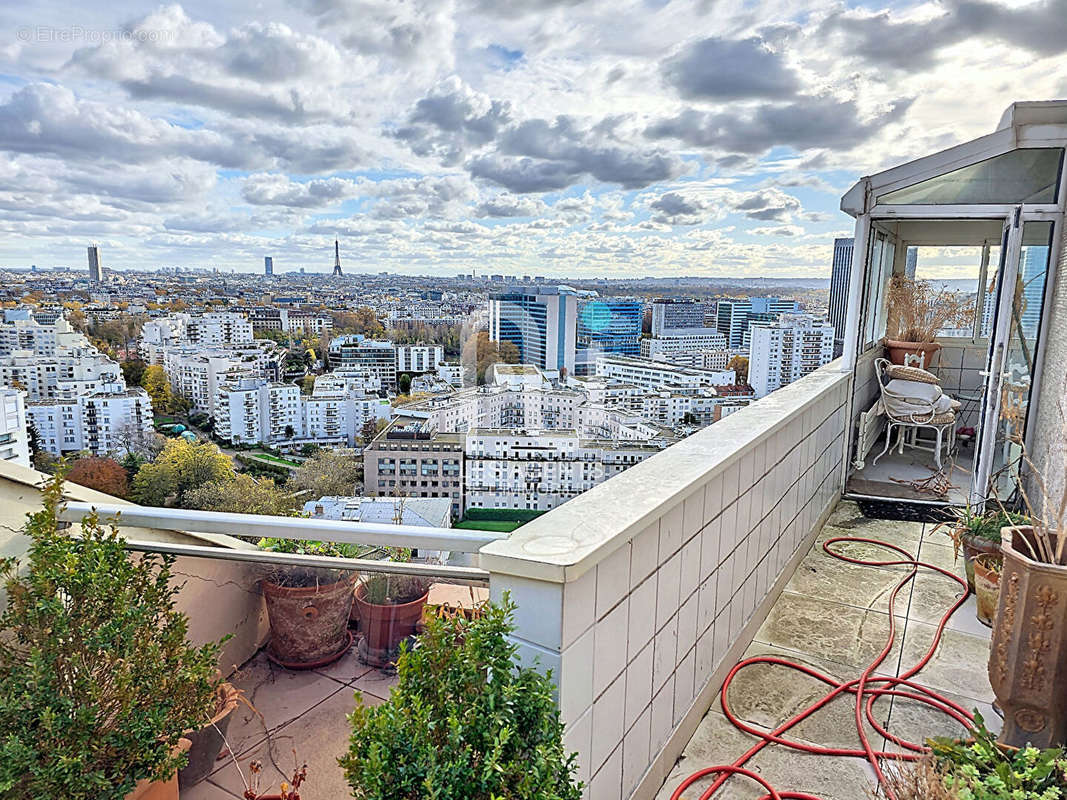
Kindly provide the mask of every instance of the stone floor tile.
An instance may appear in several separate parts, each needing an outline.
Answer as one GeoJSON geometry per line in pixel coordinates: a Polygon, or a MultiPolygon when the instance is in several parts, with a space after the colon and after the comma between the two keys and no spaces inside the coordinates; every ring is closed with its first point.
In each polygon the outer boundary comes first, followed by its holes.
{"type": "Polygon", "coordinates": [[[373,668],[362,663],[358,658],[355,644],[339,660],[325,667],[313,670],[320,675],[331,678],[344,684],[349,684],[373,670],[373,668]]]}
{"type": "Polygon", "coordinates": [[[205,779],[191,787],[183,788],[180,793],[181,800],[242,800],[240,795],[236,795],[225,789],[211,782],[210,779],[205,779]]]}
{"type": "MultiPolygon", "coordinates": [[[[892,590],[906,574],[906,568],[889,568],[859,567],[826,554],[820,547],[807,555],[797,567],[785,590],[797,594],[819,599],[889,613],[888,600],[892,590]]],[[[910,587],[906,586],[900,592],[897,602],[898,613],[903,613],[907,607],[910,587]]],[[[849,548],[854,551],[857,546],[852,544],[849,548]]]]}
{"type": "MultiPolygon", "coordinates": [[[[826,601],[787,592],[783,592],[755,636],[756,641],[806,654],[812,657],[840,663],[852,667],[866,667],[876,658],[885,645],[889,631],[889,614],[826,601]]],[[[902,616],[898,620],[895,644],[884,662],[886,671],[890,671],[897,662],[903,623],[902,616]]]]}
{"type": "Polygon", "coordinates": [[[895,542],[902,539],[917,543],[921,541],[923,532],[923,524],[918,522],[910,522],[869,518],[862,515],[857,508],[854,513],[846,511],[839,514],[836,509],[820,534],[820,538],[826,538],[826,535],[839,536],[852,536],[864,538],[881,539],[895,542]]]}
{"type": "MultiPolygon", "coordinates": [[[[895,735],[913,743],[920,744],[933,737],[959,737],[965,733],[964,728],[951,717],[936,708],[917,700],[894,696],[887,729],[895,735]]],[[[976,709],[982,714],[989,729],[999,731],[1001,721],[989,703],[979,701],[950,692],[942,691],[938,693],[972,713],[976,709]]],[[[922,674],[917,681],[922,684],[922,674]]],[[[892,749],[896,751],[897,747],[893,744],[892,749]]],[[[881,699],[877,705],[883,704],[881,699]]]]}
{"type": "Polygon", "coordinates": [[[288,724],[271,733],[269,740],[263,740],[238,757],[240,771],[231,761],[214,773],[209,780],[239,796],[244,790],[242,772],[247,779],[249,761],[256,759],[263,763],[260,793],[275,793],[281,781],[290,779],[293,766],[298,762],[308,764],[308,778],[300,791],[303,796],[310,798],[346,798],[351,794],[337,760],[346,751],[350,730],[346,715],[357,705],[352,691],[331,681],[323,681],[333,685],[335,692],[288,724]]]}
{"type": "MultiPolygon", "coordinates": [[[[930,662],[919,673],[919,682],[936,690],[953,692],[976,700],[992,703],[994,696],[988,680],[987,669],[990,642],[987,634],[984,638],[946,628],[930,662]]],[[[917,663],[929,649],[936,630],[936,626],[913,620],[908,623],[903,646],[901,670],[905,671],[917,663]]]]}
{"type": "Polygon", "coordinates": [[[381,700],[389,700],[391,688],[397,683],[397,677],[395,673],[372,669],[351,683],[352,688],[373,696],[381,700]]]}
{"type": "MultiPolygon", "coordinates": [[[[783,665],[755,664],[740,670],[729,688],[728,699],[732,712],[744,721],[772,729],[823,698],[833,688],[826,683],[783,665]]],[[[836,747],[860,748],[860,741],[856,729],[854,695],[842,694],[825,707],[790,729],[790,738],[836,747]]],[[[839,681],[858,678],[860,669],[812,658],[780,649],[754,643],[745,654],[745,659],[761,655],[778,656],[812,668],[839,681]]],[[[877,710],[877,719],[884,725],[888,720],[890,709],[888,701],[877,710]]],[[[874,729],[867,727],[868,736],[878,736],[874,729]]]]}
{"type": "Polygon", "coordinates": [[[313,671],[290,671],[274,665],[261,652],[240,670],[231,682],[245,693],[245,698],[252,707],[244,703],[239,704],[227,732],[227,738],[235,753],[239,754],[262,741],[268,732],[280,728],[340,689],[342,685],[313,671]]]}
{"type": "MultiPolygon", "coordinates": [[[[863,797],[866,787],[870,785],[869,773],[860,759],[828,758],[808,754],[781,746],[769,746],[754,756],[747,766],[762,776],[778,789],[806,792],[828,800],[856,800],[863,797]]],[[[707,714],[657,796],[657,800],[669,800],[672,792],[685,777],[703,767],[730,763],[755,742],[755,738],[739,731],[720,713],[713,711],[707,714]]],[[[765,794],[758,784],[740,777],[734,777],[715,796],[715,800],[750,800],[765,794]]],[[[715,779],[708,777],[694,784],[683,796],[686,800],[695,800],[715,779]]]]}
{"type": "Polygon", "coordinates": [[[959,559],[955,558],[954,548],[946,536],[945,543],[937,542],[935,536],[934,541],[924,540],[920,549],[919,560],[948,570],[961,576],[965,576],[964,563],[961,555],[959,559]]]}

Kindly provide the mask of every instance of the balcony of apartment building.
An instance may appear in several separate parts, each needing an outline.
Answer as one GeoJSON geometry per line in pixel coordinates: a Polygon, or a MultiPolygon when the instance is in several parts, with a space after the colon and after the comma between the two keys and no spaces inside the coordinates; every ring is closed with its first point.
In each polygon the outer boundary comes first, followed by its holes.
{"type": "MultiPolygon", "coordinates": [[[[915,697],[930,691],[997,724],[986,672],[990,633],[976,621],[949,538],[925,522],[901,522],[869,515],[844,495],[855,490],[858,420],[869,408],[875,344],[866,312],[880,308],[885,271],[870,278],[867,270],[896,264],[877,216],[878,190],[861,192],[856,253],[851,314],[845,355],[563,503],[508,535],[348,523],[341,529],[316,528],[318,521],[123,506],[119,522],[131,549],[173,552],[184,580],[180,604],[191,616],[190,637],[202,641],[233,633],[220,664],[260,712],[242,711],[228,735],[233,754],[182,799],[232,800],[243,791],[234,763],[291,764],[293,748],[310,764],[306,796],[348,797],[335,757],[346,750],[355,689],[372,705],[386,701],[393,676],[361,665],[354,650],[330,667],[292,673],[270,663],[261,649],[267,632],[255,564],[290,555],[264,553],[226,534],[282,536],[469,552],[467,566],[425,568],[439,579],[487,584],[494,601],[508,592],[517,605],[513,638],[522,662],[553,673],[567,750],[577,753],[578,775],[590,800],[667,799],[696,771],[717,766],[738,772],[715,798],[758,797],[775,791],[834,800],[856,800],[875,787],[863,743],[878,757],[933,735],[963,733],[960,725],[915,697]],[[907,694],[868,693],[868,707],[849,689],[868,677],[884,686],[906,678],[907,694]]],[[[1053,418],[1067,363],[1067,285],[1059,282],[1041,317],[1041,356],[1033,366],[1028,437],[1060,436],[1062,422],[1053,418]]],[[[1053,250],[1043,261],[1052,287],[1064,214],[1025,208],[1007,216],[1000,273],[1014,287],[1030,214],[1037,214],[1053,250]]],[[[37,504],[37,472],[0,462],[0,494],[9,531],[37,504]]],[[[93,504],[112,514],[116,500],[72,485],[66,519],[76,522],[93,504]]],[[[949,244],[992,228],[953,221],[927,227],[949,244]]],[[[963,168],[959,153],[913,166],[912,181],[963,168]]],[[[991,402],[1010,381],[1002,362],[994,359],[983,395],[991,402]]],[[[365,572],[408,567],[333,558],[320,564],[365,572]]],[[[999,360],[1009,347],[1006,318],[997,317],[991,355],[999,360]]],[[[723,771],[698,778],[683,796],[698,798],[723,771]]],[[[17,534],[0,534],[1,553],[18,553],[25,544],[17,534]]],[[[999,148],[1030,141],[1026,130],[994,136],[999,148]]],[[[997,290],[997,307],[1011,317],[1014,292],[997,290]]],[[[915,238],[921,229],[902,218],[892,228],[915,238]]],[[[963,357],[973,344],[961,343],[959,372],[974,371],[963,357]]],[[[952,214],[946,207],[922,206],[925,217],[952,214]]],[[[979,164],[990,155],[985,145],[967,151],[979,164]]],[[[873,489],[860,500],[901,499],[873,489]]],[[[499,480],[477,491],[506,493],[499,480]]],[[[1010,440],[989,435],[993,450],[1010,440]]],[[[980,461],[993,451],[975,443],[980,461]]]]}

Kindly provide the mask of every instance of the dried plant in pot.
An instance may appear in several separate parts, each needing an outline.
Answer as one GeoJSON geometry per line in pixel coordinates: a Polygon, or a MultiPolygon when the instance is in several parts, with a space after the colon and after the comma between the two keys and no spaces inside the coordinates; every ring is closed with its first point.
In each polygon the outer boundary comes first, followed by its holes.
{"type": "Polygon", "coordinates": [[[1029,523],[1025,514],[998,509],[980,512],[968,504],[967,506],[950,510],[951,519],[936,525],[935,531],[945,528],[953,543],[955,558],[963,554],[968,585],[971,591],[975,591],[974,561],[980,554],[995,554],[999,556],[1002,527],[1029,523]]]}
{"type": "MultiPolygon", "coordinates": [[[[314,566],[287,566],[272,568],[261,582],[270,622],[271,636],[267,651],[268,659],[288,669],[310,669],[326,665],[340,659],[352,644],[352,636],[348,629],[348,622],[353,600],[352,588],[358,577],[357,572],[314,566]]],[[[346,544],[288,539],[264,539],[259,542],[260,548],[284,553],[345,558],[355,557],[355,547],[346,544]]]]}
{"type": "MultiPolygon", "coordinates": [[[[355,601],[358,606],[362,637],[358,649],[360,659],[371,666],[384,667],[394,662],[400,642],[415,634],[427,599],[431,582],[428,578],[412,575],[378,573],[367,578],[356,587],[355,601]]],[[[391,560],[395,562],[408,562],[411,558],[411,550],[390,547],[391,560]]]]}
{"type": "Polygon", "coordinates": [[[938,331],[947,326],[958,327],[973,324],[975,311],[972,298],[964,293],[938,289],[932,282],[899,275],[891,279],[887,295],[888,311],[887,333],[885,342],[889,360],[895,364],[904,364],[907,355],[923,355],[923,368],[929,368],[941,346],[935,341],[938,331]]]}
{"type": "Polygon", "coordinates": [[[1063,746],[1067,741],[1067,533],[1063,533],[1067,507],[1067,491],[1057,501],[1050,498],[1044,478],[1024,453],[1019,463],[1029,479],[1019,481],[1019,492],[1032,524],[1006,527],[1002,530],[1003,567],[1000,582],[1000,594],[990,652],[989,679],[1005,718],[1000,741],[1016,747],[1031,743],[1039,747],[1063,746]]]}

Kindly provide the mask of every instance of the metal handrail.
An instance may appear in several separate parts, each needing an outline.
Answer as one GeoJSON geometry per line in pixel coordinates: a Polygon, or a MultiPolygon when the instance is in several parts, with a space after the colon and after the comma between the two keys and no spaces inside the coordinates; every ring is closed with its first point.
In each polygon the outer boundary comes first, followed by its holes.
{"type": "Polygon", "coordinates": [[[508,534],[460,529],[377,523],[352,522],[299,517],[287,517],[140,506],[129,504],[101,504],[69,501],[57,514],[59,521],[77,523],[86,515],[95,511],[103,520],[114,518],[121,525],[185,532],[218,534],[268,538],[285,538],[468,553],[477,553],[481,547],[497,539],[506,538],[508,534]]]}
{"type": "Polygon", "coordinates": [[[416,562],[397,562],[284,553],[255,549],[239,549],[152,541],[126,540],[124,545],[127,550],[138,552],[263,564],[276,567],[289,566],[348,570],[361,572],[412,575],[421,577],[446,579],[451,583],[470,585],[483,585],[489,581],[490,572],[476,567],[465,567],[416,562]]]}

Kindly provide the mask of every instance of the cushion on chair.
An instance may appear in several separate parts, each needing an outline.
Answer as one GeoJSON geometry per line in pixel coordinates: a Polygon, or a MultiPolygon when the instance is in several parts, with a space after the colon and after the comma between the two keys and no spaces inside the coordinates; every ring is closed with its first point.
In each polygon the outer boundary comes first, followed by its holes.
{"type": "Polygon", "coordinates": [[[955,422],[955,415],[951,410],[937,415],[924,423],[924,424],[935,425],[947,425],[955,422]]]}
{"type": "Polygon", "coordinates": [[[930,384],[939,384],[939,379],[933,374],[925,370],[918,367],[890,364],[886,369],[886,374],[889,379],[898,379],[930,384]]]}

